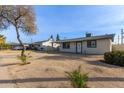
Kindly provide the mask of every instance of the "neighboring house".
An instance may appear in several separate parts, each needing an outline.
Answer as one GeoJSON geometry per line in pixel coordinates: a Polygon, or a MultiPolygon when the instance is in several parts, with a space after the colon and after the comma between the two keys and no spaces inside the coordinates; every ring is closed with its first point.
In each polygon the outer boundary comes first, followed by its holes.
{"type": "Polygon", "coordinates": [[[58,45],[57,43],[53,43],[54,41],[53,37],[52,39],[51,37],[50,39],[42,41],[32,43],[30,46],[34,49],[39,50],[43,50],[48,51],[49,50],[53,50],[57,49],[58,45]]]}
{"type": "Polygon", "coordinates": [[[106,52],[112,51],[112,43],[114,39],[115,34],[114,36],[114,34],[109,34],[97,36],[91,36],[91,34],[86,34],[86,37],[78,38],[70,39],[60,40],[55,42],[55,43],[59,43],[60,44],[59,51],[64,52],[78,53],[81,54],[104,54],[106,52]]]}

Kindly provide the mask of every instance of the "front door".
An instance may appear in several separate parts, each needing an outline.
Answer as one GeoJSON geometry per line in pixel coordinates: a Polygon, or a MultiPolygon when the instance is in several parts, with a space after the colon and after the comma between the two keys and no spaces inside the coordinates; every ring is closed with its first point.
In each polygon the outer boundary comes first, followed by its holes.
{"type": "Polygon", "coordinates": [[[82,44],[81,46],[82,43],[81,42],[77,42],[76,46],[77,44],[77,50],[76,48],[77,52],[77,53],[81,53],[82,51],[82,44]]]}

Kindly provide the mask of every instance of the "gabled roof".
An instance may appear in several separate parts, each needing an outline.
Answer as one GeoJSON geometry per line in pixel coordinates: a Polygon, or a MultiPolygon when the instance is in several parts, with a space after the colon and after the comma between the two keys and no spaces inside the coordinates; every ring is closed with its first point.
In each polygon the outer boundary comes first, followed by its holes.
{"type": "Polygon", "coordinates": [[[44,40],[42,41],[38,41],[33,43],[33,44],[37,44],[48,41],[49,40],[44,40]]]}
{"type": "Polygon", "coordinates": [[[89,37],[75,38],[71,39],[67,39],[56,41],[57,42],[69,42],[80,41],[93,40],[106,39],[112,39],[110,40],[114,41],[114,38],[115,34],[107,34],[105,35],[93,36],[89,37]]]}
{"type": "MultiPolygon", "coordinates": [[[[45,42],[50,40],[51,38],[46,40],[40,41],[38,41],[31,44],[37,44],[45,42]]],[[[54,41],[54,40],[53,39],[53,41],[54,41]]]]}

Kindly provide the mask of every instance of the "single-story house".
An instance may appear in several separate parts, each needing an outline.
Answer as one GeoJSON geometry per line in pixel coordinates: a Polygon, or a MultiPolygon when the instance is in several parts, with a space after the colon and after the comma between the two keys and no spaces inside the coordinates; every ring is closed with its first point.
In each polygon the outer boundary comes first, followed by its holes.
{"type": "Polygon", "coordinates": [[[57,49],[59,45],[57,43],[53,43],[54,41],[54,39],[53,38],[49,38],[51,39],[41,41],[35,42],[29,45],[34,49],[39,50],[44,50],[45,51],[57,49]]]}
{"type": "Polygon", "coordinates": [[[115,34],[109,34],[97,36],[92,36],[90,35],[92,34],[88,33],[87,32],[86,37],[79,38],[67,39],[57,41],[54,43],[58,43],[60,44],[59,51],[64,52],[78,53],[81,54],[104,54],[106,52],[112,51],[112,43],[114,40],[114,38],[115,34]]]}

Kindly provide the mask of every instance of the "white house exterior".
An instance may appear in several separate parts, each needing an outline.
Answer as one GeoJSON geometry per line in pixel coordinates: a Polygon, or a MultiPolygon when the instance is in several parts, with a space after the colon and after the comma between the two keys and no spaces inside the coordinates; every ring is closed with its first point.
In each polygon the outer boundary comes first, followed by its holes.
{"type": "Polygon", "coordinates": [[[108,35],[95,36],[87,35],[87,36],[82,38],[68,39],[58,41],[55,43],[59,43],[60,44],[59,51],[64,52],[78,53],[81,54],[104,54],[106,52],[112,51],[112,43],[114,39],[114,34],[106,34],[108,35]]]}
{"type": "Polygon", "coordinates": [[[50,39],[42,41],[36,42],[35,42],[32,44],[33,46],[34,47],[38,50],[44,50],[45,51],[57,49],[58,45],[59,46],[57,43],[53,43],[54,41],[54,39],[50,38],[50,39]]]}

